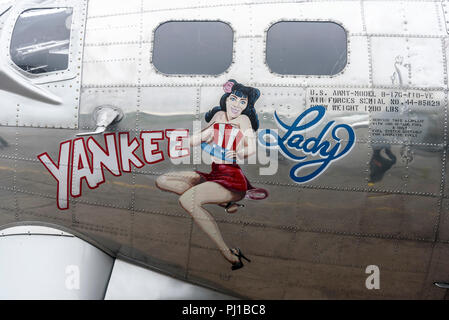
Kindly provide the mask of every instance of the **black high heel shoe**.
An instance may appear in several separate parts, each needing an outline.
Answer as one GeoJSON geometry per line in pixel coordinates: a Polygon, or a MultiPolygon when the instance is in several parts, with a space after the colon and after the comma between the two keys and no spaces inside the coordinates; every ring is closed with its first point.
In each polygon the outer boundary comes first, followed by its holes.
{"type": "Polygon", "coordinates": [[[233,263],[231,268],[232,270],[236,270],[242,268],[244,265],[242,261],[242,258],[246,260],[247,262],[251,262],[251,260],[244,256],[239,247],[235,249],[230,249],[231,253],[238,257],[239,259],[239,261],[235,263],[233,263]],[[235,252],[236,250],[237,252],[237,253],[235,252]]]}
{"type": "Polygon", "coordinates": [[[245,207],[244,204],[242,204],[235,202],[228,202],[226,206],[224,207],[226,212],[229,213],[233,213],[237,211],[239,209],[237,208],[245,207]],[[235,210],[231,211],[229,209],[235,205],[236,206],[235,210]]]}

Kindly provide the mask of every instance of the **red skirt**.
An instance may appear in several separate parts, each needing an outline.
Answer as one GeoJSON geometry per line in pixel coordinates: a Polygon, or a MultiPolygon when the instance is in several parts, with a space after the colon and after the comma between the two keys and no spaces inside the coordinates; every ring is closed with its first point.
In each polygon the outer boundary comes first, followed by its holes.
{"type": "Polygon", "coordinates": [[[239,165],[235,164],[218,164],[214,162],[212,164],[212,170],[210,173],[206,173],[198,171],[196,171],[204,180],[209,181],[215,182],[221,185],[227,189],[231,191],[238,192],[246,192],[246,197],[255,200],[260,200],[264,199],[268,196],[268,192],[264,189],[260,188],[254,188],[250,183],[244,174],[239,165]]]}

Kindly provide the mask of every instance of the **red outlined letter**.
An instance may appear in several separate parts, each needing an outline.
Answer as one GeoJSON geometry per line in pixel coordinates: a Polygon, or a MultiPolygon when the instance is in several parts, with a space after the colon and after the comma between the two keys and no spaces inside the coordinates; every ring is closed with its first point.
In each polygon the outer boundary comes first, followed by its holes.
{"type": "Polygon", "coordinates": [[[142,146],[144,158],[145,162],[149,164],[154,164],[164,160],[163,152],[159,148],[159,143],[153,140],[164,140],[164,131],[142,131],[140,135],[140,139],[142,140],[142,146]]]}
{"type": "Polygon", "coordinates": [[[100,182],[97,184],[99,185],[105,182],[104,172],[103,169],[107,169],[109,172],[115,176],[121,176],[118,151],[115,138],[115,133],[109,133],[104,135],[105,144],[106,150],[103,149],[93,137],[89,137],[87,141],[87,147],[92,155],[92,162],[93,174],[95,175],[95,179],[100,182]]]}
{"type": "Polygon", "coordinates": [[[100,182],[94,174],[92,168],[91,164],[88,157],[84,139],[82,138],[78,138],[73,141],[72,156],[72,167],[71,165],[72,176],[71,195],[74,197],[78,197],[82,195],[82,180],[85,179],[89,188],[94,190],[100,182]]]}
{"type": "Polygon", "coordinates": [[[166,129],[165,134],[168,139],[168,153],[169,157],[173,159],[185,157],[190,155],[190,149],[182,147],[183,143],[183,139],[188,138],[189,136],[189,129],[166,129]]]}
{"type": "Polygon", "coordinates": [[[70,140],[60,143],[58,162],[57,166],[50,157],[47,152],[41,154],[37,156],[41,162],[55,179],[57,182],[57,207],[61,210],[65,210],[69,208],[69,202],[68,202],[70,182],[69,169],[69,165],[72,141],[70,140]]]}
{"type": "Polygon", "coordinates": [[[131,163],[138,168],[144,167],[144,163],[138,158],[138,156],[134,153],[140,145],[136,138],[129,142],[129,132],[119,133],[120,158],[122,167],[122,171],[127,172],[131,172],[131,163]]]}

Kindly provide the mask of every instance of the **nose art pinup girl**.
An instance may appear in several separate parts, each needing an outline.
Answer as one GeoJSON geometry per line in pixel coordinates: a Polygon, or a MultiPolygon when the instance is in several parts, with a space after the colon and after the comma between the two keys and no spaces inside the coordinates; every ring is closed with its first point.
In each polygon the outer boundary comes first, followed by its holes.
{"type": "Polygon", "coordinates": [[[210,154],[213,158],[212,169],[211,173],[195,172],[175,172],[167,173],[158,177],[156,184],[158,188],[178,194],[180,205],[192,216],[194,220],[215,243],[224,257],[232,264],[232,271],[243,267],[242,258],[249,261],[238,248],[229,248],[223,238],[216,222],[212,216],[202,205],[209,204],[215,204],[225,207],[228,213],[236,212],[239,205],[236,202],[245,198],[260,200],[268,197],[268,192],[264,189],[253,187],[243,173],[241,169],[236,163],[236,159],[245,159],[256,152],[256,133],[259,124],[254,105],[260,95],[259,89],[244,86],[234,80],[229,80],[223,87],[225,93],[220,100],[220,106],[215,107],[205,114],[205,120],[210,124],[200,133],[191,137],[190,142],[192,146],[201,144],[202,149],[210,154]]]}

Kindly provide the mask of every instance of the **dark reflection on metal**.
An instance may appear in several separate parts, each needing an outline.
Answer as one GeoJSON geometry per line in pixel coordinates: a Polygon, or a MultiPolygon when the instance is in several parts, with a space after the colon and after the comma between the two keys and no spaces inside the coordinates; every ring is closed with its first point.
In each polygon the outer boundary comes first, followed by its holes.
{"type": "Polygon", "coordinates": [[[174,21],[164,23],[157,28],[154,35],[153,64],[159,71],[168,74],[200,74],[215,75],[223,73],[230,66],[232,61],[233,43],[233,32],[230,26],[225,23],[218,21],[174,21]]]}
{"type": "Polygon", "coordinates": [[[292,21],[279,22],[271,26],[267,33],[266,56],[266,60],[268,65],[272,71],[281,74],[310,75],[333,75],[339,73],[345,66],[347,62],[347,38],[346,31],[338,24],[331,22],[318,22],[304,21],[300,22],[292,21]]]}
{"type": "Polygon", "coordinates": [[[2,149],[9,146],[8,142],[6,140],[0,136],[0,149],[2,149]]]}
{"type": "Polygon", "coordinates": [[[390,146],[386,146],[388,147],[373,148],[373,154],[370,161],[370,178],[369,183],[373,183],[381,181],[383,179],[384,175],[396,162],[396,157],[391,151],[390,146]],[[382,155],[380,151],[385,150],[385,156],[382,155]]]}
{"type": "Polygon", "coordinates": [[[10,49],[10,53],[12,61],[23,70],[34,74],[38,74],[56,71],[64,70],[68,68],[68,62],[71,25],[73,8],[50,8],[48,9],[35,9],[24,11],[19,17],[14,28],[10,49]]]}

